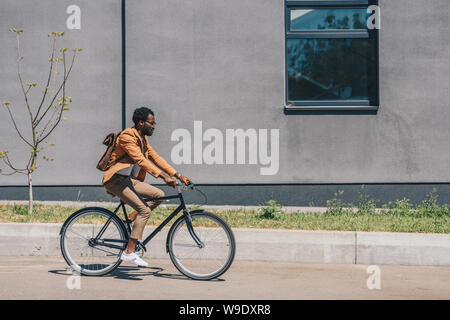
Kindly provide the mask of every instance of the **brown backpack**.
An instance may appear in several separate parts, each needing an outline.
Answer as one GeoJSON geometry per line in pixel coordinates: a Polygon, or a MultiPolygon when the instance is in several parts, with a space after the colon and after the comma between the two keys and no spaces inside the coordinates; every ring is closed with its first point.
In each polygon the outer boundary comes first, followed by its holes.
{"type": "Polygon", "coordinates": [[[119,158],[114,161],[111,161],[111,156],[115,148],[117,141],[117,139],[121,132],[117,133],[112,133],[108,134],[106,138],[104,139],[103,144],[107,146],[107,148],[97,165],[96,168],[102,171],[106,171],[107,170],[115,163],[119,161],[127,155],[125,154],[119,158]]]}

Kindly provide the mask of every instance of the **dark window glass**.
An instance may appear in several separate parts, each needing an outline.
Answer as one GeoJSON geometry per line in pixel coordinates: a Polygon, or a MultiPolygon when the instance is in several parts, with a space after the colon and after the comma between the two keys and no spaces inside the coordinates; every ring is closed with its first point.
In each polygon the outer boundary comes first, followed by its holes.
{"type": "Polygon", "coordinates": [[[339,9],[332,8],[328,9],[294,9],[290,10],[290,27],[291,31],[304,30],[325,30],[348,29],[367,29],[367,20],[370,15],[365,8],[357,8],[339,9]]]}
{"type": "Polygon", "coordinates": [[[310,100],[314,101],[329,100],[371,100],[375,98],[376,92],[376,64],[374,54],[374,39],[342,39],[287,39],[287,45],[288,101],[310,100]]]}

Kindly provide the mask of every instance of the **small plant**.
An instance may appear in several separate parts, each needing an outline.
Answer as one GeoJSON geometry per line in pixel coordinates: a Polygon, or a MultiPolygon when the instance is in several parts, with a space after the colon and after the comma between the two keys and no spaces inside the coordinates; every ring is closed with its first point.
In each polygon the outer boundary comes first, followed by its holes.
{"type": "Polygon", "coordinates": [[[12,208],[14,214],[19,215],[27,215],[28,213],[28,207],[25,205],[16,205],[14,204],[12,208]]]}
{"type": "Polygon", "coordinates": [[[390,201],[388,204],[383,205],[384,213],[388,215],[401,216],[408,216],[412,214],[412,209],[413,205],[411,204],[409,199],[405,198],[404,198],[400,200],[396,200],[395,202],[390,201]]]}
{"type": "Polygon", "coordinates": [[[437,203],[437,199],[438,197],[436,188],[432,188],[434,189],[429,193],[428,194],[428,198],[424,199],[420,204],[416,206],[417,213],[422,216],[440,216],[442,215],[442,211],[440,207],[437,203]]]}
{"type": "Polygon", "coordinates": [[[450,206],[448,204],[444,204],[441,208],[441,212],[443,217],[447,217],[450,218],[450,206]]]}
{"type": "Polygon", "coordinates": [[[275,219],[278,215],[282,213],[282,205],[278,204],[275,199],[271,199],[266,202],[266,205],[261,208],[260,208],[258,212],[260,217],[266,219],[275,219]]]}
{"type": "Polygon", "coordinates": [[[357,214],[366,215],[372,215],[376,213],[376,202],[374,199],[370,199],[370,195],[369,197],[364,191],[364,185],[363,185],[360,192],[359,193],[359,200],[357,208],[357,214]]]}
{"type": "Polygon", "coordinates": [[[325,214],[330,215],[340,215],[346,212],[347,211],[343,208],[350,206],[345,204],[344,204],[341,198],[344,193],[344,191],[342,190],[338,190],[340,191],[334,193],[334,198],[331,199],[326,201],[327,205],[327,209],[325,213],[325,214]]]}

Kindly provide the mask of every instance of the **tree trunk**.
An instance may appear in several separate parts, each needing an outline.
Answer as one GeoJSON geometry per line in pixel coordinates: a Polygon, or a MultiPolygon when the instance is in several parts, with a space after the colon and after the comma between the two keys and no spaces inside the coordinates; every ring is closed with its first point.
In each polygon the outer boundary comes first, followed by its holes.
{"type": "Polygon", "coordinates": [[[33,199],[32,182],[32,174],[30,173],[28,173],[28,177],[29,195],[29,215],[31,215],[33,211],[33,199]]]}

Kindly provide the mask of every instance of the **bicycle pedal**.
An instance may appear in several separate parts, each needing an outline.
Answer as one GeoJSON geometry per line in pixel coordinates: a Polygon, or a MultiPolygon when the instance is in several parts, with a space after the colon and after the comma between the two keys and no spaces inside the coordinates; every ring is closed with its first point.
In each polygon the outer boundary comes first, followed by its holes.
{"type": "Polygon", "coordinates": [[[148,251],[147,250],[145,246],[139,241],[138,241],[135,248],[135,252],[142,250],[144,252],[148,251]]]}

